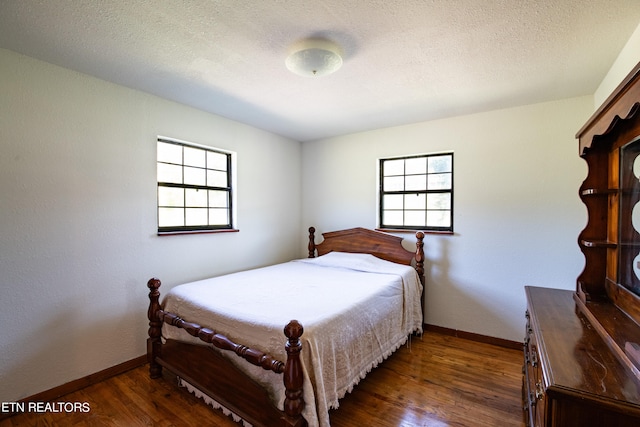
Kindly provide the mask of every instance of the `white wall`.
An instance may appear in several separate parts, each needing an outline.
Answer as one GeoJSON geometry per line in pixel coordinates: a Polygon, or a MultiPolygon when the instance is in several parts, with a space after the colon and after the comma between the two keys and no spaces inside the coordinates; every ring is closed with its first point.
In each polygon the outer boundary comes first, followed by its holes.
{"type": "MultiPolygon", "coordinates": [[[[577,244],[577,237],[586,224],[586,210],[576,193],[586,175],[586,165],[578,155],[578,145],[573,136],[592,112],[593,98],[589,96],[360,133],[303,144],[303,224],[313,224],[321,232],[353,226],[376,227],[376,166],[377,158],[454,150],[454,235],[448,236],[430,234],[425,237],[426,264],[426,323],[517,341],[523,338],[525,304],[524,285],[575,289],[575,281],[584,266],[584,258],[577,244]]],[[[414,242],[414,236],[404,235],[414,242]]]]}
{"type": "Polygon", "coordinates": [[[304,237],[296,225],[300,223],[300,144],[238,123],[0,49],[0,333],[0,401],[15,401],[145,354],[147,293],[146,282],[153,275],[163,280],[163,291],[180,282],[288,260],[297,256],[304,237]],[[156,230],[155,136],[163,135],[238,152],[238,213],[240,233],[232,233],[157,237],[156,230]]]}
{"type": "Polygon", "coordinates": [[[596,91],[594,97],[595,109],[599,108],[600,106],[638,63],[640,60],[640,23],[630,38],[596,91]]]}

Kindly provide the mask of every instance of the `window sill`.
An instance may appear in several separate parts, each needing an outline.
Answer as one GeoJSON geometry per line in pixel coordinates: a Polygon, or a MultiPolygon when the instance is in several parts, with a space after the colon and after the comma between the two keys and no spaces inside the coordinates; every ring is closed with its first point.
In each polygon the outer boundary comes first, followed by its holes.
{"type": "Polygon", "coordinates": [[[453,235],[456,233],[452,231],[423,230],[417,230],[419,229],[413,230],[405,229],[383,228],[377,228],[374,230],[378,231],[390,233],[409,233],[414,234],[419,231],[425,234],[448,235],[453,235]]]}
{"type": "Polygon", "coordinates": [[[174,231],[158,232],[157,234],[158,236],[177,235],[200,234],[213,234],[222,233],[239,232],[239,229],[220,229],[218,230],[202,230],[180,231],[174,231]]]}

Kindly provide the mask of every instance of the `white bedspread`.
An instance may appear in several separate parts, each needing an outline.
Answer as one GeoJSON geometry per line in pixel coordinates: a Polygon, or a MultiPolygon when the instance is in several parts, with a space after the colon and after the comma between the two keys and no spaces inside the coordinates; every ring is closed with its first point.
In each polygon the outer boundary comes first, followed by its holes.
{"type": "MultiPolygon", "coordinates": [[[[338,401],[374,367],[404,343],[410,333],[422,330],[422,316],[420,299],[422,287],[413,267],[388,262],[366,254],[350,254],[333,252],[317,258],[304,259],[185,284],[173,288],[163,300],[164,310],[178,314],[183,318],[210,328],[234,341],[268,353],[285,362],[285,358],[283,326],[294,318],[304,326],[302,358],[304,371],[305,418],[311,427],[329,425],[329,408],[338,408],[338,401]]],[[[284,390],[281,376],[251,365],[232,354],[231,360],[237,360],[239,366],[266,387],[278,409],[283,410],[284,390]]],[[[164,325],[163,332],[165,338],[200,342],[182,330],[164,325]]]]}

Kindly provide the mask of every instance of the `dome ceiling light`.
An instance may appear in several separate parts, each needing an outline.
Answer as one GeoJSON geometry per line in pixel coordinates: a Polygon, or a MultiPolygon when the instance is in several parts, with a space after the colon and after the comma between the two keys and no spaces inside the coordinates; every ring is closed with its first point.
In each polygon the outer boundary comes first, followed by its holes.
{"type": "Polygon", "coordinates": [[[342,65],[343,61],[339,47],[333,42],[323,39],[306,39],[297,43],[291,48],[288,56],[285,61],[286,67],[292,72],[301,76],[316,77],[327,75],[337,71],[342,65]]]}

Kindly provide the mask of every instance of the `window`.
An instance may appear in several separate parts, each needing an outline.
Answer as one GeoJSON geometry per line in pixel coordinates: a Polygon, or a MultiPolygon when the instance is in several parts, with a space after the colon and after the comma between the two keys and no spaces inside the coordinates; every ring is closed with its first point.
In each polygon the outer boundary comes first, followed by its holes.
{"type": "Polygon", "coordinates": [[[232,176],[233,153],[158,137],[157,144],[157,178],[158,232],[187,232],[213,230],[229,230],[234,228],[232,176]]]}
{"type": "Polygon", "coordinates": [[[380,159],[379,168],[379,218],[380,228],[453,232],[453,153],[438,153],[440,154],[419,155],[395,158],[380,159]]]}

